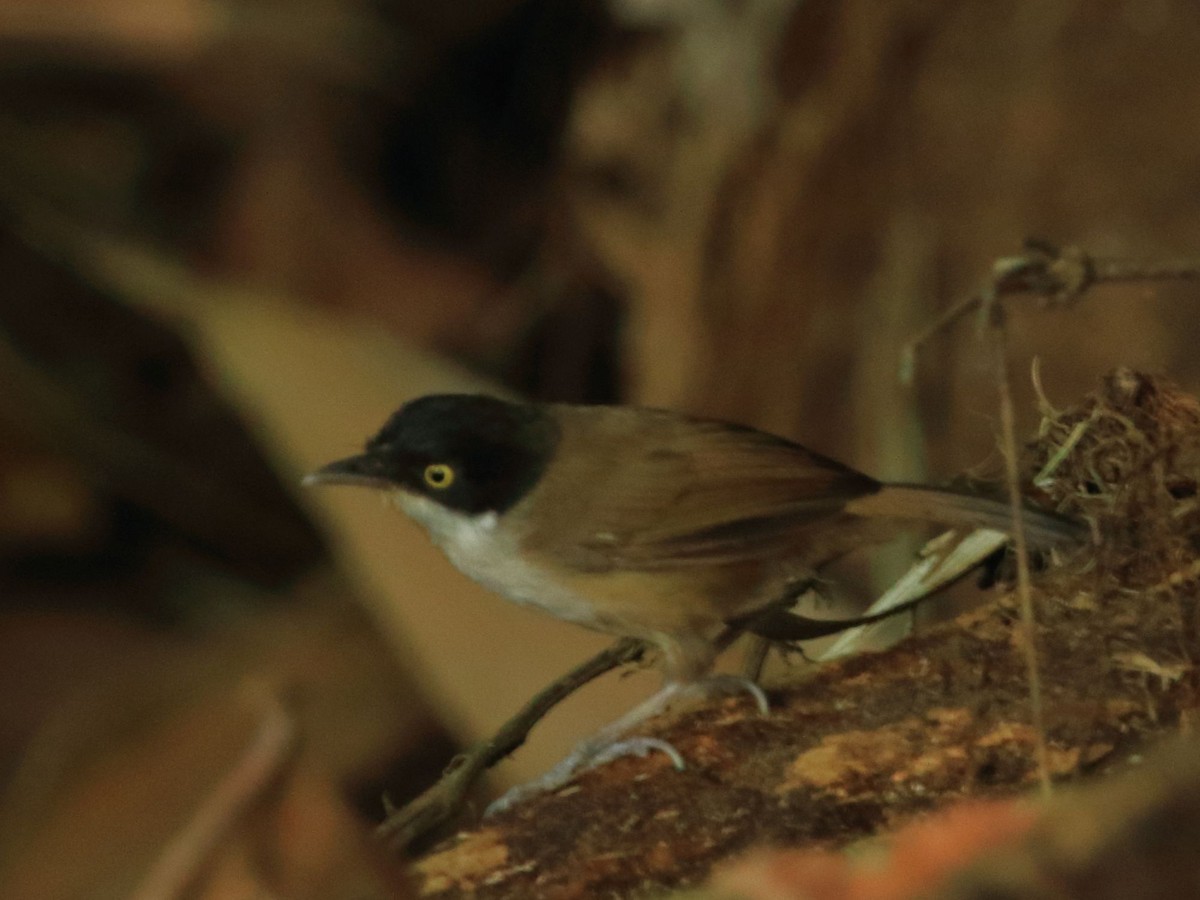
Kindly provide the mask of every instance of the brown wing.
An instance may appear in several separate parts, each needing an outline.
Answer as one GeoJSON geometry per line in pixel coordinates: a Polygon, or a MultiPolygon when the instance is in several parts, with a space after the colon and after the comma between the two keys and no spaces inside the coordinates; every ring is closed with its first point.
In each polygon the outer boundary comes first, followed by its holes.
{"type": "Polygon", "coordinates": [[[777,557],[795,543],[804,528],[840,512],[848,500],[878,491],[879,483],[854,470],[768,434],[666,413],[624,408],[588,408],[555,407],[567,425],[551,471],[529,500],[538,506],[540,525],[526,537],[526,547],[577,568],[596,572],[614,569],[657,569],[742,562],[777,557]]]}

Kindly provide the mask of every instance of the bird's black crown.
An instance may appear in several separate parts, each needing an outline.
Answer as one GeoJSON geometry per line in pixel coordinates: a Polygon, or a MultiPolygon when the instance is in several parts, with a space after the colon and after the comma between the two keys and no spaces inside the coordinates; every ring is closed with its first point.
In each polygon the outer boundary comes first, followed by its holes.
{"type": "Polygon", "coordinates": [[[364,457],[370,460],[380,476],[409,490],[425,495],[445,506],[468,513],[504,512],[523,498],[538,481],[554,453],[558,440],[558,429],[551,415],[542,406],[509,402],[483,395],[428,395],[403,405],[366,444],[364,457]]]}

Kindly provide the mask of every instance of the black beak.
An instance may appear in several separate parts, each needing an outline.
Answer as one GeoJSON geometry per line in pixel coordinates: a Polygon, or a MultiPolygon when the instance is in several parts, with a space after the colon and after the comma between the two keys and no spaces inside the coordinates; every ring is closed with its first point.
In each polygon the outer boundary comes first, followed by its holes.
{"type": "Polygon", "coordinates": [[[384,463],[378,458],[368,452],[329,463],[304,477],[301,483],[307,487],[317,485],[347,485],[367,487],[379,489],[393,487],[396,482],[386,474],[384,463]]]}

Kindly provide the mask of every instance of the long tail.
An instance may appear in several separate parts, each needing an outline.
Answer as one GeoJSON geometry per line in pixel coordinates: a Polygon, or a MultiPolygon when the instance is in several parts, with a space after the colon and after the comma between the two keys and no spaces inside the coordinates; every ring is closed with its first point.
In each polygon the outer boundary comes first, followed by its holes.
{"type": "MultiPolygon", "coordinates": [[[[847,503],[846,511],[866,517],[877,517],[994,529],[1006,533],[1012,531],[1012,518],[1009,505],[1006,501],[934,487],[910,485],[886,485],[880,490],[847,503]]],[[[1049,512],[1025,506],[1022,513],[1027,539],[1035,546],[1043,548],[1080,539],[1087,533],[1083,523],[1049,512]]]]}

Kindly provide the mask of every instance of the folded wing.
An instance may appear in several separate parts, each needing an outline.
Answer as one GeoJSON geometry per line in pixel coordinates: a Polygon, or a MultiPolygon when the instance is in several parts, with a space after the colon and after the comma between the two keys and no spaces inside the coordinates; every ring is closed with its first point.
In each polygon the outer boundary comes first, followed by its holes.
{"type": "MultiPolygon", "coordinates": [[[[570,428],[554,463],[555,473],[539,491],[573,491],[575,496],[541,506],[565,510],[528,536],[529,544],[552,552],[555,558],[587,571],[663,569],[745,562],[780,557],[814,524],[838,516],[848,501],[879,491],[879,483],[857,471],[784,440],[760,432],[663,413],[632,416],[627,409],[610,408],[600,422],[594,409],[570,428]]],[[[573,415],[571,407],[561,407],[563,416],[573,415]]]]}

